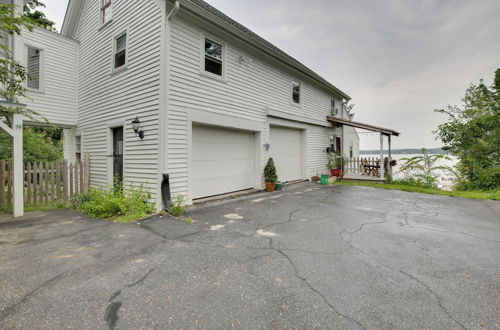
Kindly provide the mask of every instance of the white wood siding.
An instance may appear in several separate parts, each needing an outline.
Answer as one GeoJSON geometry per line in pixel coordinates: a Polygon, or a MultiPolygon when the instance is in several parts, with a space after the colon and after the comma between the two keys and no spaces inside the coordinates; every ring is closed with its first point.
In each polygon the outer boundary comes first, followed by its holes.
{"type": "Polygon", "coordinates": [[[124,184],[143,185],[151,192],[153,199],[158,189],[159,139],[160,77],[162,24],[164,24],[164,15],[157,1],[145,0],[123,1],[113,1],[113,21],[103,27],[99,26],[100,1],[87,0],[84,5],[81,19],[77,31],[76,39],[80,41],[79,86],[79,116],[78,121],[79,129],[82,133],[82,151],[91,155],[91,184],[100,186],[109,184],[111,179],[110,167],[111,163],[110,127],[124,124],[124,184]],[[126,70],[119,72],[113,72],[112,67],[114,38],[127,31],[127,46],[128,66],[126,70]],[[131,122],[138,115],[142,128],[146,132],[143,140],[135,135],[131,127],[131,122]]]}
{"type": "MultiPolygon", "coordinates": [[[[31,32],[23,29],[23,38],[25,44],[42,50],[42,56],[41,69],[42,73],[41,80],[41,88],[43,89],[38,92],[28,92],[29,99],[26,102],[29,108],[37,112],[48,119],[52,124],[61,125],[75,126],[77,122],[78,60],[79,45],[76,41],[46,30],[41,28],[36,28],[31,32]]],[[[24,60],[27,61],[26,46],[24,51],[24,60]]]]}
{"type": "MultiPolygon", "coordinates": [[[[171,175],[171,186],[174,194],[188,194],[188,162],[190,125],[188,113],[191,109],[217,114],[222,114],[262,123],[262,142],[269,141],[269,127],[267,114],[268,110],[277,111],[292,116],[301,116],[324,124],[324,127],[306,124],[306,175],[310,176],[326,170],[327,156],[325,150],[329,145],[329,135],[334,134],[341,136],[341,129],[332,129],[326,121],[326,116],[330,114],[331,98],[335,98],[338,106],[341,107],[341,99],[331,94],[308,80],[283,68],[279,68],[260,55],[248,52],[231,40],[225,40],[214,30],[206,34],[208,38],[214,37],[224,43],[225,51],[225,79],[217,79],[202,71],[202,44],[206,31],[178,15],[172,23],[169,74],[168,151],[168,170],[171,175]],[[293,104],[291,98],[291,77],[301,80],[302,85],[300,106],[293,104]],[[240,63],[240,56],[250,57],[251,63],[240,63]]],[[[260,161],[263,165],[269,155],[263,148],[260,161]]]]}

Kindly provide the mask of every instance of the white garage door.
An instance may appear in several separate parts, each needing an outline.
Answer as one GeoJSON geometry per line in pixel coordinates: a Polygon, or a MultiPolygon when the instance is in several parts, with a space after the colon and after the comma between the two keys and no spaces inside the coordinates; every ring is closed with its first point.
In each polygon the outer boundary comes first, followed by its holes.
{"type": "Polygon", "coordinates": [[[227,129],[211,126],[202,126],[194,125],[192,132],[192,152],[191,161],[192,191],[193,199],[217,195],[252,188],[254,187],[255,155],[255,148],[254,133],[246,131],[227,129]]]}
{"type": "Polygon", "coordinates": [[[277,170],[279,181],[291,181],[303,179],[303,149],[302,130],[281,127],[275,126],[271,126],[270,133],[270,156],[273,157],[277,170]]]}

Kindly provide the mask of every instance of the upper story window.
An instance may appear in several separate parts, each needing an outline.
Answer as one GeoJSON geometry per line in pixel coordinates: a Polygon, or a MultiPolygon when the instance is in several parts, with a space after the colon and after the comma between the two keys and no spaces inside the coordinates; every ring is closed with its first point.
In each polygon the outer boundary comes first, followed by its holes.
{"type": "Polygon", "coordinates": [[[209,39],[205,38],[205,44],[204,48],[205,56],[205,63],[204,67],[205,71],[221,76],[223,75],[223,68],[222,45],[209,39]]]}
{"type": "Polygon", "coordinates": [[[115,70],[116,69],[126,65],[127,63],[127,35],[125,32],[115,39],[114,65],[115,70]]]}
{"type": "Polygon", "coordinates": [[[336,101],[333,99],[331,99],[331,114],[332,116],[336,116],[339,115],[339,110],[336,105],[336,101]]]}
{"type": "Polygon", "coordinates": [[[28,73],[27,88],[35,90],[41,90],[41,56],[42,50],[29,46],[27,48],[27,75],[28,73]]]}
{"type": "Polygon", "coordinates": [[[300,104],[301,92],[301,84],[300,82],[296,80],[292,80],[292,101],[295,103],[300,104]]]}
{"type": "Polygon", "coordinates": [[[100,0],[101,2],[101,24],[104,24],[112,20],[112,0],[100,0]]]}

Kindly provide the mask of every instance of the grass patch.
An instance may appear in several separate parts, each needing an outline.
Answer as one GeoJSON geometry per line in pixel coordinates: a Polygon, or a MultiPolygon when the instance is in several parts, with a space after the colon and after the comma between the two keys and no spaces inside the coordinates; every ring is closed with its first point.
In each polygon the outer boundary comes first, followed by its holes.
{"type": "Polygon", "coordinates": [[[500,190],[484,191],[467,191],[453,190],[449,191],[437,189],[420,187],[398,184],[367,183],[361,182],[336,182],[332,185],[357,186],[361,186],[377,188],[384,189],[405,191],[410,192],[414,192],[446,196],[453,197],[473,199],[494,200],[500,200],[500,190]]]}
{"type": "MultiPolygon", "coordinates": [[[[36,205],[29,204],[25,204],[24,209],[25,212],[46,211],[58,209],[70,208],[72,206],[68,203],[60,202],[52,202],[52,203],[36,205]]],[[[12,206],[3,206],[1,207],[0,208],[0,213],[12,214],[12,206]]]]}

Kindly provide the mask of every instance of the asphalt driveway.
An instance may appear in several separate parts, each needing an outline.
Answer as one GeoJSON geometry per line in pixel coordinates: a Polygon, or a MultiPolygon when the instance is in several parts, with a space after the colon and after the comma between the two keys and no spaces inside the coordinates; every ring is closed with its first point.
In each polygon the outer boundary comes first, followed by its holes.
{"type": "Polygon", "coordinates": [[[312,183],[289,186],[284,193],[259,194],[197,207],[187,214],[197,222],[188,224],[166,217],[155,217],[138,224],[119,224],[89,219],[71,210],[36,213],[21,221],[0,221],[0,328],[50,329],[57,328],[92,329],[121,328],[136,329],[149,328],[166,329],[282,328],[303,329],[320,328],[343,329],[500,329],[500,203],[349,186],[323,187],[312,183]]]}

